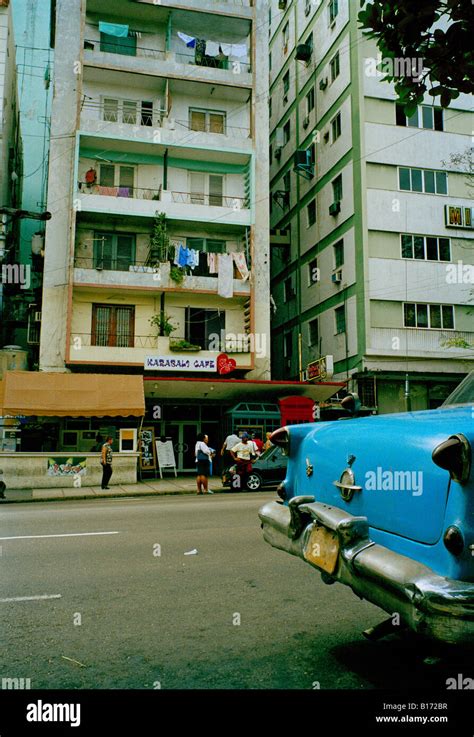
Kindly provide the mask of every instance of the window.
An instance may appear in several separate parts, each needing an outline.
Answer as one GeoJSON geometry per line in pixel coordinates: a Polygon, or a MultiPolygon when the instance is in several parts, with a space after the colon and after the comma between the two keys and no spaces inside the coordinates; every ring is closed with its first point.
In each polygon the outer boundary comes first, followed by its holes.
{"type": "Polygon", "coordinates": [[[332,135],[332,143],[334,143],[341,134],[341,113],[339,113],[332,119],[331,123],[332,135]]]}
{"type": "Polygon", "coordinates": [[[284,357],[287,358],[291,358],[293,351],[293,343],[292,334],[293,333],[289,332],[284,334],[284,357]]]}
{"type": "Polygon", "coordinates": [[[342,174],[340,174],[332,181],[333,195],[333,201],[338,202],[342,200],[343,196],[343,187],[342,174]]]}
{"type": "Polygon", "coordinates": [[[307,219],[308,227],[309,227],[313,226],[316,222],[316,199],[313,199],[307,206],[307,219]]]}
{"type": "Polygon", "coordinates": [[[226,114],[222,112],[207,110],[189,108],[189,124],[190,130],[214,133],[225,134],[226,130],[226,114]]]}
{"type": "Polygon", "coordinates": [[[125,166],[117,164],[100,164],[99,185],[103,187],[116,187],[120,189],[120,196],[127,197],[133,197],[134,182],[134,168],[129,166],[125,166]]]}
{"type": "Polygon", "coordinates": [[[396,124],[400,126],[407,126],[442,131],[444,130],[444,113],[442,108],[424,105],[417,108],[410,118],[407,118],[404,111],[404,105],[396,103],[396,124]]]}
{"type": "Polygon", "coordinates": [[[98,269],[113,270],[120,270],[129,271],[129,266],[135,264],[135,236],[130,234],[99,232],[94,232],[94,246],[93,250],[94,258],[94,268],[98,269]]]}
{"type": "Polygon", "coordinates": [[[447,262],[451,260],[450,239],[448,238],[422,236],[407,234],[401,234],[401,252],[402,258],[410,259],[429,260],[434,260],[447,262]]]}
{"type": "Polygon", "coordinates": [[[96,346],[119,347],[134,347],[134,334],[135,308],[131,306],[92,304],[92,328],[91,345],[96,346]]]}
{"type": "Polygon", "coordinates": [[[334,23],[339,11],[338,2],[338,0],[329,0],[329,22],[331,26],[334,23]]]}
{"type": "Polygon", "coordinates": [[[123,123],[131,125],[140,125],[149,126],[153,125],[153,102],[147,101],[128,100],[104,97],[102,103],[102,110],[103,120],[107,122],[123,123]]]}
{"type": "Polygon", "coordinates": [[[136,36],[118,37],[100,32],[100,51],[103,52],[136,56],[136,36]]]}
{"type": "Polygon", "coordinates": [[[292,172],[288,171],[284,174],[283,179],[283,189],[287,196],[286,199],[286,205],[289,206],[290,202],[291,179],[291,173],[292,172]]]}
{"type": "Polygon", "coordinates": [[[313,2],[312,0],[305,0],[305,16],[307,16],[310,14],[313,2]]]}
{"type": "Polygon", "coordinates": [[[311,113],[315,106],[315,91],[313,86],[309,91],[306,96],[306,114],[308,115],[311,113]]]}
{"type": "Polygon", "coordinates": [[[272,97],[270,96],[268,100],[269,112],[269,116],[271,119],[272,115],[272,97]]]}
{"type": "Polygon", "coordinates": [[[288,70],[283,77],[283,91],[284,95],[287,95],[289,91],[290,83],[290,74],[288,70]]]}
{"type": "Polygon", "coordinates": [[[290,120],[288,120],[283,127],[283,144],[285,145],[289,142],[291,133],[291,124],[290,120]]]}
{"type": "Polygon", "coordinates": [[[289,37],[289,23],[287,22],[283,28],[282,35],[283,49],[284,53],[286,53],[288,49],[289,37]]]}
{"type": "Polygon", "coordinates": [[[318,319],[314,319],[308,323],[309,343],[310,346],[318,347],[319,343],[319,328],[318,319]]]}
{"type": "Polygon", "coordinates": [[[269,150],[269,162],[270,166],[272,165],[273,161],[273,147],[270,143],[269,150]]]}
{"type": "Polygon", "coordinates": [[[454,307],[450,305],[433,305],[414,303],[404,303],[404,327],[413,327],[425,329],[454,329],[454,307]]]}
{"type": "Polygon", "coordinates": [[[269,71],[273,70],[272,69],[272,52],[269,52],[269,71]]]}
{"type": "Polygon", "coordinates": [[[185,311],[185,340],[196,345],[200,345],[202,349],[209,350],[216,350],[215,346],[225,332],[225,311],[201,308],[195,308],[187,307],[185,311]]]}
{"type": "Polygon", "coordinates": [[[344,244],[343,240],[339,240],[333,247],[334,255],[334,268],[337,269],[343,266],[344,262],[344,244]]]}
{"type": "Polygon", "coordinates": [[[335,309],[335,322],[336,334],[344,333],[346,330],[345,307],[343,305],[335,309]]]}
{"type": "Polygon", "coordinates": [[[317,257],[308,263],[308,285],[311,286],[314,284],[318,283],[320,279],[320,275],[319,271],[317,257]]]}
{"type": "Polygon", "coordinates": [[[284,285],[284,301],[287,302],[294,298],[295,297],[295,293],[293,287],[293,283],[291,278],[289,278],[285,280],[284,285]]]}
{"type": "Polygon", "coordinates": [[[333,57],[330,62],[331,83],[335,81],[335,79],[339,76],[340,72],[340,56],[338,51],[333,57]]]}
{"type": "Polygon", "coordinates": [[[223,199],[224,177],[220,175],[209,174],[201,172],[190,172],[190,200],[192,204],[207,204],[211,206],[223,206],[223,199]]]}
{"type": "Polygon", "coordinates": [[[447,195],[447,172],[406,168],[399,168],[399,186],[401,190],[440,194],[447,195]]]}

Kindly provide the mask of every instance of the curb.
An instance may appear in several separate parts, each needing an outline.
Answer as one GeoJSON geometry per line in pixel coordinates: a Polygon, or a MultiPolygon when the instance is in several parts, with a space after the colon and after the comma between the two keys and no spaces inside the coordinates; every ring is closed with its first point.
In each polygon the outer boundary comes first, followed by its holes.
{"type": "MultiPolygon", "coordinates": [[[[20,499],[4,499],[0,500],[0,506],[7,504],[26,503],[51,502],[64,502],[86,500],[118,498],[131,498],[135,497],[139,498],[150,497],[176,496],[181,495],[196,496],[196,491],[187,490],[177,491],[171,490],[169,491],[131,492],[126,492],[104,495],[100,494],[83,496],[65,497],[43,497],[20,499]]],[[[227,493],[235,493],[224,488],[214,491],[211,495],[227,493]]],[[[31,491],[30,490],[14,490],[17,491],[31,491]]]]}

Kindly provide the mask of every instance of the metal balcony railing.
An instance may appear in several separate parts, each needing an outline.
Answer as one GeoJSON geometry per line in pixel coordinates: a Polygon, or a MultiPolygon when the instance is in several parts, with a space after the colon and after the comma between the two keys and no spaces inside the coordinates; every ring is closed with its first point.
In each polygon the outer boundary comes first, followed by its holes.
{"type": "MultiPolygon", "coordinates": [[[[93,257],[95,258],[87,257],[75,256],[74,261],[74,267],[78,269],[102,271],[116,271],[152,275],[159,273],[159,267],[151,266],[149,260],[145,261],[141,261],[136,259],[118,258],[104,256],[93,257]]],[[[209,271],[206,258],[201,258],[199,264],[193,270],[189,267],[183,267],[186,272],[186,276],[193,277],[209,277],[217,280],[217,274],[209,271]]],[[[170,254],[170,258],[165,263],[170,263],[173,267],[173,260],[170,254]]],[[[207,252],[201,252],[201,255],[207,256],[207,252]]],[[[172,246],[169,251],[172,253],[172,246]]]]}
{"type": "Polygon", "coordinates": [[[238,59],[234,60],[227,58],[222,59],[218,57],[209,56],[204,53],[199,53],[198,49],[186,51],[180,47],[172,49],[176,56],[177,63],[189,64],[211,68],[230,71],[234,74],[251,74],[251,64],[246,61],[242,61],[238,59]]]}
{"type": "Polygon", "coordinates": [[[188,120],[172,119],[174,122],[177,130],[184,129],[192,132],[218,134],[234,138],[248,138],[252,135],[249,127],[230,126],[225,122],[222,127],[206,122],[205,127],[199,127],[196,123],[192,123],[188,120]]]}
{"type": "Polygon", "coordinates": [[[232,197],[214,194],[183,192],[179,192],[171,190],[172,201],[176,203],[223,207],[232,208],[236,210],[244,209],[248,209],[249,205],[248,198],[238,197],[232,197]]]}
{"type": "MultiPolygon", "coordinates": [[[[84,194],[106,196],[120,198],[128,198],[146,200],[154,200],[158,201],[162,199],[162,192],[161,187],[155,189],[127,186],[107,186],[96,184],[89,184],[79,180],[78,185],[79,191],[84,194]]],[[[185,192],[170,190],[171,196],[172,203],[202,205],[206,206],[231,208],[235,210],[248,209],[249,205],[249,198],[241,197],[233,197],[216,194],[185,192]]]]}
{"type": "Polygon", "coordinates": [[[139,126],[144,128],[151,127],[161,127],[165,116],[165,110],[154,111],[142,110],[140,101],[129,101],[136,102],[136,110],[123,108],[114,109],[111,105],[99,100],[85,98],[82,105],[81,114],[85,119],[96,120],[102,123],[124,124],[134,126],[139,126]]]}
{"type": "Polygon", "coordinates": [[[100,40],[86,39],[84,41],[84,49],[87,50],[96,51],[104,53],[112,53],[118,56],[128,56],[153,59],[156,60],[165,60],[166,56],[166,53],[164,49],[149,48],[141,46],[134,47],[135,53],[130,53],[131,49],[126,48],[118,42],[115,44],[111,41],[102,44],[100,40]]]}
{"type": "Polygon", "coordinates": [[[124,331],[115,333],[111,332],[98,331],[89,333],[72,332],[70,338],[70,343],[74,351],[71,352],[71,357],[76,350],[80,354],[80,350],[85,347],[122,348],[147,348],[156,349],[158,340],[156,335],[135,335],[124,331]]]}

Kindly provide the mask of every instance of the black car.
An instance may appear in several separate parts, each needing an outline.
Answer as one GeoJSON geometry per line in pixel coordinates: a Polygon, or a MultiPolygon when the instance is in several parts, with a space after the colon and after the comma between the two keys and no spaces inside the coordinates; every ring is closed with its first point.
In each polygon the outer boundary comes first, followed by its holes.
{"type": "MultiPolygon", "coordinates": [[[[285,478],[288,458],[279,446],[273,446],[263,453],[253,464],[251,473],[248,478],[247,486],[248,490],[257,491],[266,486],[279,484],[285,478]]],[[[235,471],[235,465],[224,470],[222,477],[222,481],[224,486],[232,487],[232,481],[235,471]]]]}

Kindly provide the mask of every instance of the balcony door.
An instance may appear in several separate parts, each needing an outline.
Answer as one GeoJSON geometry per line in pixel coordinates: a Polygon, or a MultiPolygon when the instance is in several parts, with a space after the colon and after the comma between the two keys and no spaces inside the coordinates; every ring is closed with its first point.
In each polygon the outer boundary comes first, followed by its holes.
{"type": "Polygon", "coordinates": [[[134,334],[135,308],[131,306],[92,304],[92,326],[91,345],[95,346],[112,347],[134,347],[134,334]]]}
{"type": "Polygon", "coordinates": [[[187,307],[185,314],[185,339],[191,343],[196,345],[200,345],[203,350],[216,350],[221,341],[221,337],[225,332],[225,311],[209,309],[187,307]]]}
{"type": "Polygon", "coordinates": [[[130,265],[135,264],[135,236],[130,234],[126,234],[95,232],[94,237],[94,268],[98,269],[128,271],[130,265]]]}
{"type": "Polygon", "coordinates": [[[190,177],[190,198],[192,204],[208,204],[212,206],[223,206],[224,177],[221,175],[209,174],[201,172],[191,172],[190,177]]]}

